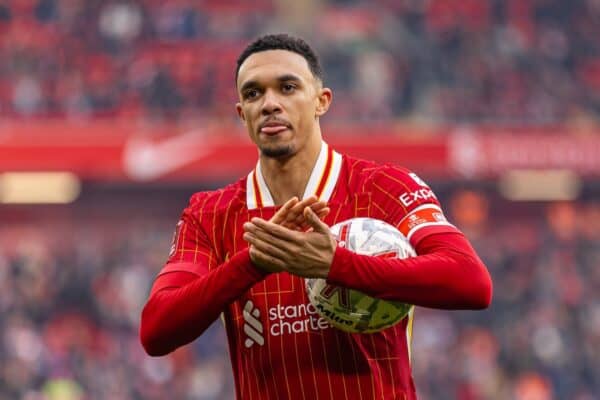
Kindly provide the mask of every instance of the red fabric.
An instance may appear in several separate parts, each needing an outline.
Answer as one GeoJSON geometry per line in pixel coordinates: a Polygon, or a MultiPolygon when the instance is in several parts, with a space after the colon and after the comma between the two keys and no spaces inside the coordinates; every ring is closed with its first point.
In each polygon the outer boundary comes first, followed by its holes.
{"type": "Polygon", "coordinates": [[[155,356],[167,354],[177,348],[190,342],[199,336],[219,315],[223,309],[265,276],[250,263],[249,253],[247,249],[238,253],[229,261],[200,277],[190,272],[181,269],[170,272],[162,273],[155,282],[149,299],[142,313],[140,332],[141,341],[148,354],[155,356]]]}
{"type": "Polygon", "coordinates": [[[416,248],[418,256],[406,259],[380,258],[359,255],[341,247],[337,248],[332,266],[328,278],[329,283],[359,290],[375,297],[428,307],[444,309],[480,309],[488,307],[491,301],[492,291],[491,279],[487,270],[467,240],[461,233],[449,232],[434,234],[424,237],[416,248]]]}
{"type": "MultiPolygon", "coordinates": [[[[275,207],[247,208],[246,178],[217,191],[199,193],[193,196],[178,225],[168,263],[159,275],[142,315],[141,338],[147,351],[154,355],[164,354],[195,339],[222,312],[227,334],[237,399],[335,398],[339,400],[397,398],[412,400],[416,398],[409,357],[411,315],[386,330],[368,335],[349,334],[330,327],[310,304],[306,295],[304,279],[287,273],[263,275],[250,264],[242,224],[256,216],[268,219],[275,213],[275,207]]],[[[357,216],[376,218],[397,226],[420,207],[440,206],[431,190],[415,175],[404,169],[390,165],[381,165],[344,156],[340,174],[333,192],[327,201],[331,211],[324,221],[330,226],[357,216]]],[[[451,269],[463,250],[439,251],[445,245],[435,240],[459,231],[439,215],[439,220],[411,226],[411,242],[420,254],[431,253],[417,257],[411,263],[431,258],[451,269]]],[[[338,265],[344,251],[337,252],[332,278],[338,273],[354,284],[364,278],[363,286],[382,285],[381,293],[395,296],[422,291],[423,301],[430,291],[432,297],[439,301],[437,292],[446,293],[449,289],[434,287],[430,290],[416,289],[397,281],[393,286],[371,269],[370,275],[361,274],[357,265],[338,265]]],[[[413,275],[413,281],[433,269],[425,261],[422,273],[413,275]]],[[[398,271],[390,271],[393,281],[400,280],[398,271]]],[[[454,305],[464,305],[457,296],[454,305]]],[[[440,282],[438,277],[429,277],[434,282],[440,282]]],[[[440,302],[445,309],[451,304],[440,302]]]]}
{"type": "Polygon", "coordinates": [[[167,263],[161,271],[160,270],[159,276],[165,275],[174,272],[187,272],[197,276],[202,276],[209,272],[208,266],[201,264],[197,263],[181,262],[173,262],[171,263],[167,263]]]}

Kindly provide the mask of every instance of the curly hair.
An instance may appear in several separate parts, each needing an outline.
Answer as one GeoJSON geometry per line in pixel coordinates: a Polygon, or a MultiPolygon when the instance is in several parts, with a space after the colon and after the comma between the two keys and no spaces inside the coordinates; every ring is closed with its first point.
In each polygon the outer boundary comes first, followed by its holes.
{"type": "Polygon", "coordinates": [[[247,46],[238,57],[235,77],[237,82],[240,67],[245,60],[252,54],[269,50],[287,50],[301,55],[307,62],[310,70],[315,77],[322,81],[323,79],[323,71],[318,57],[314,51],[306,41],[297,37],[281,33],[283,34],[270,34],[259,37],[247,46]]]}

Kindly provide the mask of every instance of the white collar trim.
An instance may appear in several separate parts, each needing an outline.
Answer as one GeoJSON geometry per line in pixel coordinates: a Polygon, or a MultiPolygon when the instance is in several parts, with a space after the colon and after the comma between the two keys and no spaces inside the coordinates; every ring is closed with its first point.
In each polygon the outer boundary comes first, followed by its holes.
{"type": "MultiPolygon", "coordinates": [[[[338,180],[342,164],[342,156],[329,147],[325,142],[322,142],[321,150],[311,174],[303,195],[303,200],[315,194],[321,201],[329,201],[338,180]]],[[[264,207],[271,207],[275,205],[273,198],[264,179],[260,166],[260,162],[258,162],[256,168],[248,174],[246,186],[246,199],[248,210],[264,207]]]]}

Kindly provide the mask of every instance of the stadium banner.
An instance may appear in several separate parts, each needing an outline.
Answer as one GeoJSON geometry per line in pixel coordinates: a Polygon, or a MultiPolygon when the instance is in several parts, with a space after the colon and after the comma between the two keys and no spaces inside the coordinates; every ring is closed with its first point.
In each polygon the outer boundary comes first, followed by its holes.
{"type": "MultiPolygon", "coordinates": [[[[174,128],[168,125],[145,126],[125,121],[100,121],[81,123],[68,123],[61,121],[17,122],[4,120],[0,126],[0,172],[19,171],[71,171],[84,180],[153,182],[158,181],[178,181],[182,182],[231,180],[245,175],[255,166],[258,151],[238,125],[228,125],[174,128]]],[[[339,151],[355,156],[382,162],[392,162],[417,171],[428,178],[493,178],[510,169],[568,169],[585,177],[600,175],[600,135],[571,135],[564,129],[553,128],[532,130],[524,129],[499,130],[488,127],[452,128],[418,128],[400,125],[358,126],[348,127],[324,127],[324,139],[339,151]]]]}

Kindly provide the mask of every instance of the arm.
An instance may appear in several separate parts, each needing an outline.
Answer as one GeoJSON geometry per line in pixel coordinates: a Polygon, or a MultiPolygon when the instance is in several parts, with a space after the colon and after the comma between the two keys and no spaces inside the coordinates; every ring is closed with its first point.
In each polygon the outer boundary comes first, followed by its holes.
{"type": "Polygon", "coordinates": [[[425,237],[418,244],[416,250],[419,255],[413,258],[403,259],[380,258],[356,254],[342,247],[337,246],[327,280],[330,283],[359,290],[375,297],[429,307],[445,309],[481,309],[489,306],[492,293],[492,284],[488,271],[465,237],[457,232],[436,233],[425,237]]]}
{"type": "MultiPolygon", "coordinates": [[[[176,231],[169,261],[157,277],[141,316],[140,339],[147,353],[154,356],[164,355],[192,341],[203,333],[225,308],[266,276],[267,272],[256,268],[251,262],[248,249],[240,251],[229,260],[219,265],[215,265],[216,255],[199,219],[199,215],[206,217],[207,212],[197,212],[204,207],[204,193],[193,196],[189,207],[185,209],[176,231]]],[[[325,216],[329,211],[325,203],[317,201],[315,196],[302,201],[295,198],[291,199],[272,217],[271,222],[294,230],[302,229],[302,214],[304,207],[309,207],[319,215],[325,216]]],[[[276,267],[270,271],[277,271],[276,267]]]]}
{"type": "Polygon", "coordinates": [[[387,259],[355,254],[343,248],[338,247],[327,226],[317,218],[308,208],[304,214],[313,229],[306,233],[290,231],[258,218],[244,225],[244,239],[253,245],[250,256],[257,265],[264,263],[273,264],[298,276],[327,278],[330,283],[356,289],[377,297],[430,307],[449,309],[479,309],[487,307],[491,301],[492,283],[486,268],[462,233],[445,219],[436,197],[428,186],[415,175],[398,169],[388,168],[374,178],[370,188],[374,209],[383,211],[373,217],[384,220],[394,225],[408,238],[417,251],[418,256],[408,259],[387,259]]]}
{"type": "Polygon", "coordinates": [[[164,355],[192,341],[202,334],[227,306],[256,283],[264,278],[264,274],[252,266],[247,249],[238,253],[228,261],[208,272],[207,268],[200,272],[189,272],[199,270],[183,263],[169,264],[158,277],[153,286],[150,297],[143,310],[141,319],[140,338],[145,350],[149,355],[156,356],[164,355]]]}
{"type": "Polygon", "coordinates": [[[353,288],[381,298],[399,301],[422,306],[445,309],[480,309],[490,305],[492,290],[492,284],[488,271],[464,235],[444,218],[440,203],[430,187],[414,173],[396,166],[386,165],[374,174],[367,183],[375,208],[386,212],[378,217],[397,227],[410,241],[418,256],[407,259],[384,259],[358,255],[337,247],[327,279],[332,283],[353,288]]]}
{"type": "Polygon", "coordinates": [[[140,339],[147,353],[154,356],[164,355],[192,341],[204,332],[226,307],[249,288],[264,277],[250,262],[247,250],[239,252],[228,260],[223,262],[218,255],[205,227],[214,222],[214,206],[210,202],[211,194],[203,191],[192,196],[190,203],[183,212],[175,233],[168,261],[155,280],[148,300],[141,314],[140,339]]]}
{"type": "Polygon", "coordinates": [[[429,226],[419,230],[419,240],[415,245],[418,256],[406,259],[381,258],[365,255],[359,255],[337,245],[327,226],[307,208],[306,216],[313,229],[312,233],[295,232],[260,219],[255,218],[244,226],[246,232],[244,236],[255,248],[249,253],[255,264],[270,263],[299,276],[326,278],[329,283],[359,290],[376,297],[423,306],[446,309],[484,309],[490,304],[492,288],[490,277],[486,268],[462,233],[457,230],[438,231],[439,227],[429,226]]]}

